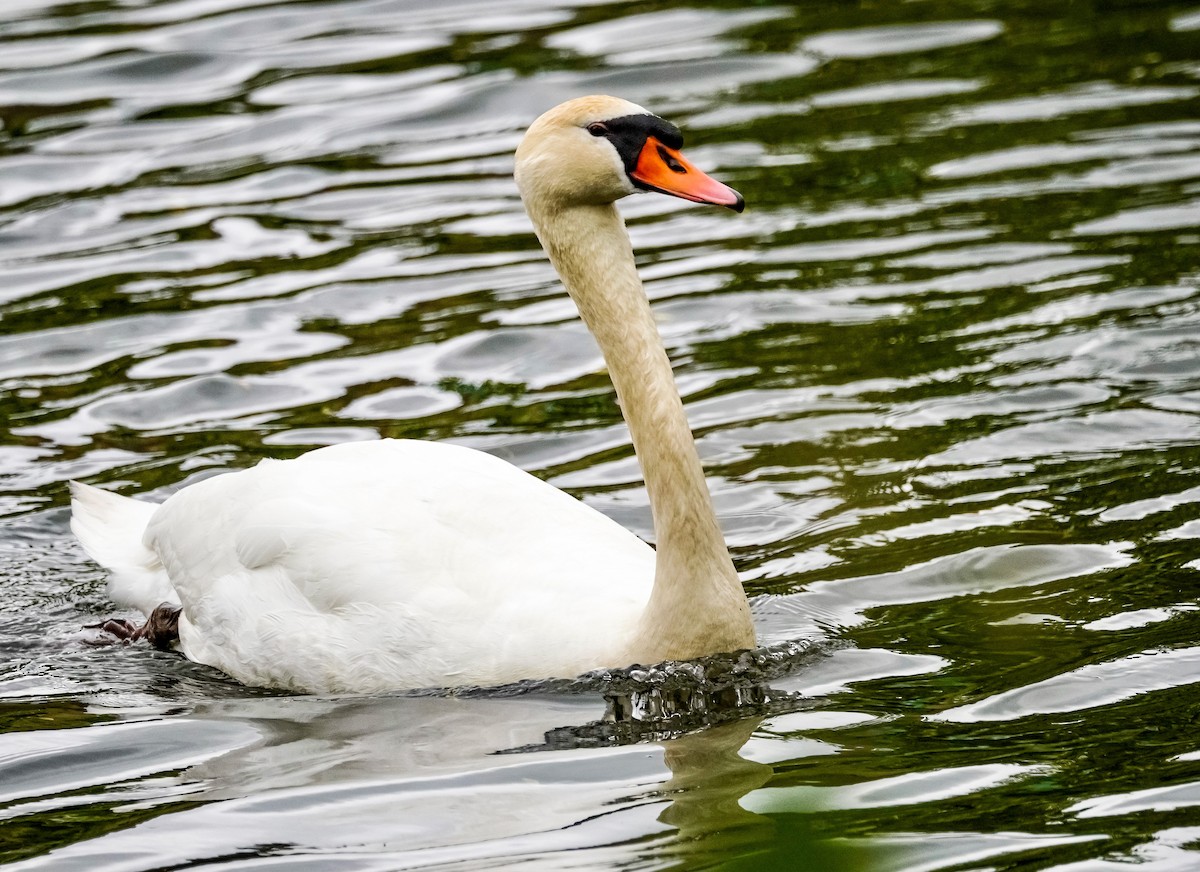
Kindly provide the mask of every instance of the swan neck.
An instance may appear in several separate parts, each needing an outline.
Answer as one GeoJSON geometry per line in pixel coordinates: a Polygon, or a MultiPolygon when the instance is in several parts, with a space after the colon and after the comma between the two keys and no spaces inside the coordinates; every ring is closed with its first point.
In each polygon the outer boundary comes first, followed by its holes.
{"type": "Polygon", "coordinates": [[[754,633],[746,600],[715,515],[704,474],[668,358],[637,270],[626,228],[614,204],[576,206],[548,214],[529,209],[538,234],[565,286],[603,352],[646,484],[654,523],[657,549],[655,585],[628,655],[636,662],[684,659],[754,646],[754,633]]]}

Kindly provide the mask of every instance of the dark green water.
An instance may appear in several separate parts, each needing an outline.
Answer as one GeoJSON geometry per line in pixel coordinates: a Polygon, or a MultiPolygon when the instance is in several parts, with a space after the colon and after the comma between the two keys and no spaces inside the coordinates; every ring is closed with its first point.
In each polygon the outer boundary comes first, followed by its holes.
{"type": "Polygon", "coordinates": [[[8,0],[0,11],[0,823],[0,860],[25,869],[441,869],[1192,870],[1200,861],[1200,7],[1172,3],[964,2],[752,4],[188,0],[72,3],[8,0]],[[71,477],[160,498],[192,480],[326,443],[386,435],[453,440],[501,454],[649,536],[649,514],[630,446],[600,361],[538,249],[511,183],[511,153],[528,121],[557,101],[590,91],[620,94],[681,124],[692,160],[745,193],[744,216],[646,196],[624,207],[721,514],[767,644],[808,638],[824,653],[770,682],[778,704],[727,709],[710,730],[603,731],[603,695],[548,687],[517,697],[331,699],[264,694],[145,647],[100,651],[80,644],[80,626],[110,613],[100,575],[67,533],[65,481],[71,477]]]}

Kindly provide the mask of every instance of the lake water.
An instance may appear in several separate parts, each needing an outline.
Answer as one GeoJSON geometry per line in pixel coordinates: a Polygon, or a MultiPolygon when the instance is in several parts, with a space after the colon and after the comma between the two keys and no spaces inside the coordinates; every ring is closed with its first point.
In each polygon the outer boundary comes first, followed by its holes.
{"type": "Polygon", "coordinates": [[[280,2],[256,0],[6,0],[0,13],[0,861],[22,869],[519,869],[1104,870],[1200,869],[1200,7],[1172,3],[958,2],[772,4],[499,0],[280,2]],[[646,105],[684,127],[690,158],[746,195],[745,215],[644,195],[623,205],[737,565],[756,606],[762,642],[786,653],[753,692],[723,696],[696,717],[609,724],[605,705],[648,712],[632,675],[453,696],[318,699],[251,690],[146,645],[100,650],[82,644],[81,626],[111,614],[100,573],[68,535],[65,483],[71,477],[158,499],[201,477],[325,444],[390,435],[455,441],[496,453],[564,488],[648,538],[652,528],[633,453],[600,361],[530,232],[511,178],[511,153],[530,120],[563,98],[610,92],[646,105]]]}

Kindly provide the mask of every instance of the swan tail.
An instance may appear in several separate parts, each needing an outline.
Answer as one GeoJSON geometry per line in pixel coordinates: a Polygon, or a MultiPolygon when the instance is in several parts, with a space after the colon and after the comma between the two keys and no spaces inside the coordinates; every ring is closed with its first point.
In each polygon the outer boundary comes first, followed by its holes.
{"type": "Polygon", "coordinates": [[[109,597],[118,604],[138,609],[148,616],[160,603],[169,602],[178,606],[179,600],[156,553],[143,542],[146,527],[159,506],[119,495],[72,480],[70,484],[72,514],[70,527],[89,556],[110,572],[107,589],[109,597]]]}

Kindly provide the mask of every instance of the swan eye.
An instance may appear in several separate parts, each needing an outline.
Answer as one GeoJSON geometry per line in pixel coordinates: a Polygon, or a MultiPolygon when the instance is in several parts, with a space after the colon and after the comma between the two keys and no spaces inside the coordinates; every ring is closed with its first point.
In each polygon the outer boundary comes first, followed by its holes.
{"type": "Polygon", "coordinates": [[[586,128],[591,135],[598,137],[607,135],[609,131],[606,125],[600,122],[596,122],[589,124],[586,128]]]}

